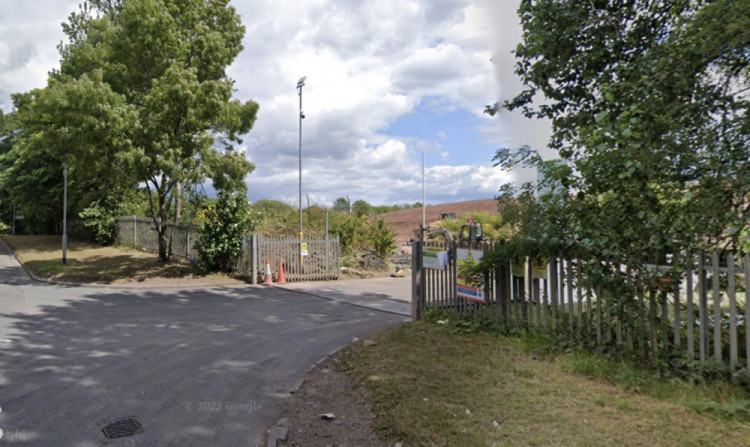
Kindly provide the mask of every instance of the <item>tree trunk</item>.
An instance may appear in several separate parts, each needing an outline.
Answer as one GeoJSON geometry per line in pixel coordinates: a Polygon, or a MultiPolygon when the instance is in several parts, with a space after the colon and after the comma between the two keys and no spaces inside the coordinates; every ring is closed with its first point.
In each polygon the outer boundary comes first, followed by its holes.
{"type": "Polygon", "coordinates": [[[159,210],[160,220],[158,228],[158,236],[159,258],[165,262],[169,260],[167,227],[168,229],[167,220],[168,217],[166,204],[167,198],[165,195],[160,193],[158,198],[159,202],[159,210]]]}
{"type": "Polygon", "coordinates": [[[176,186],[175,199],[175,225],[180,225],[181,223],[182,197],[182,190],[183,190],[181,182],[177,182],[176,186]]]}

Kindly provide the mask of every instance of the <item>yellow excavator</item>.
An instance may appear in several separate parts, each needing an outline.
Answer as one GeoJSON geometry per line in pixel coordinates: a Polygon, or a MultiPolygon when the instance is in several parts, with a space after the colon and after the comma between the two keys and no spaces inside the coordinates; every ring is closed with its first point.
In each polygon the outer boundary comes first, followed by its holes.
{"type": "Polygon", "coordinates": [[[484,240],[482,223],[469,219],[466,223],[461,225],[458,232],[457,239],[454,239],[451,233],[446,229],[438,226],[430,225],[428,228],[428,237],[430,236],[439,234],[443,236],[448,244],[457,244],[457,247],[464,248],[472,248],[476,246],[484,240]]]}

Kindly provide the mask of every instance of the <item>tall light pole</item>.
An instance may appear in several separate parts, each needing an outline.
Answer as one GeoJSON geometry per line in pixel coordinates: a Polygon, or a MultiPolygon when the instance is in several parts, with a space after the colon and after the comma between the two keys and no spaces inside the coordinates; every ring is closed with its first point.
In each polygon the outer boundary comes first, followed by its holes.
{"type": "Polygon", "coordinates": [[[306,75],[298,80],[297,86],[299,97],[299,231],[300,239],[302,239],[303,232],[302,217],[302,121],[305,116],[302,110],[302,87],[305,85],[306,75]]]}
{"type": "Polygon", "coordinates": [[[68,166],[66,162],[64,165],[64,190],[63,217],[63,224],[62,247],[62,262],[64,266],[67,261],[67,190],[68,170],[68,166]]]}
{"type": "Polygon", "coordinates": [[[426,231],[426,208],[425,185],[425,155],[423,150],[422,155],[422,225],[423,231],[426,231]]]}

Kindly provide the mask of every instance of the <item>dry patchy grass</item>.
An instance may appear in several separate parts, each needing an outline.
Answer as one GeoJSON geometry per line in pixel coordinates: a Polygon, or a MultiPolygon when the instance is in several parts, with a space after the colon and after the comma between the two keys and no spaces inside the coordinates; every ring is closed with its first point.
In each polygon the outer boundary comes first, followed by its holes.
{"type": "Polygon", "coordinates": [[[68,262],[64,267],[61,262],[61,236],[8,236],[2,237],[13,250],[20,261],[39,277],[54,280],[85,283],[120,284],[178,285],[224,283],[235,280],[224,275],[210,275],[203,277],[194,276],[190,265],[186,260],[174,257],[167,263],[159,261],[156,254],[143,252],[124,247],[104,247],[68,238],[68,262]]]}
{"type": "Polygon", "coordinates": [[[554,360],[540,360],[526,352],[518,339],[484,334],[457,335],[440,326],[418,323],[389,330],[373,337],[376,346],[353,345],[346,354],[348,372],[369,390],[378,422],[376,429],[383,431],[389,439],[405,441],[405,445],[446,446],[728,446],[750,445],[750,427],[699,413],[686,407],[625,390],[620,387],[567,372],[554,360]]]}

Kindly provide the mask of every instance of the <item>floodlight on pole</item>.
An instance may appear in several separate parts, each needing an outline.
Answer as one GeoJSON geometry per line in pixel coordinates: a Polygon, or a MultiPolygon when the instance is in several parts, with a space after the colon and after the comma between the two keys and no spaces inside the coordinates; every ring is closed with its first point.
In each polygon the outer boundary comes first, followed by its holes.
{"type": "Polygon", "coordinates": [[[304,76],[298,80],[297,86],[299,97],[299,207],[298,205],[299,213],[299,233],[301,238],[303,233],[302,214],[302,120],[305,116],[302,110],[302,88],[305,84],[306,76],[304,76]]]}

